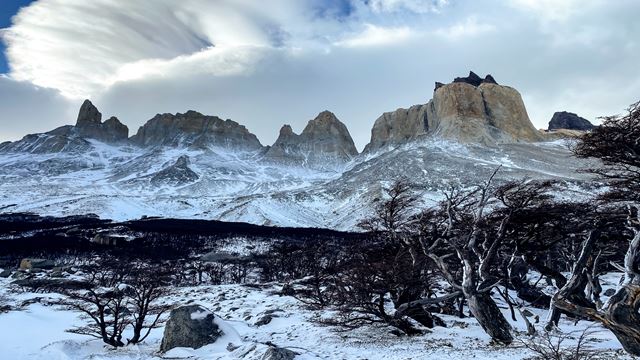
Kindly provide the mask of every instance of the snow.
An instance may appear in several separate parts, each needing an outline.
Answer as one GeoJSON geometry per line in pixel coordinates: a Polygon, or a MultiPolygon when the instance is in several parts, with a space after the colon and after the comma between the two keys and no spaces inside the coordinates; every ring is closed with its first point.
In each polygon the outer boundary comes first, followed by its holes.
{"type": "MultiPolygon", "coordinates": [[[[347,332],[319,324],[317,320],[332,315],[331,311],[311,310],[292,297],[273,294],[282,286],[278,284],[266,284],[260,287],[239,285],[199,286],[179,288],[164,300],[176,305],[198,304],[215,312],[215,322],[224,334],[214,343],[198,349],[176,348],[162,355],[158,351],[163,332],[162,328],[153,330],[148,339],[142,344],[115,349],[105,346],[100,340],[64,332],[68,328],[81,323],[76,313],[50,306],[45,299],[20,309],[0,314],[0,354],[3,359],[92,359],[139,360],[176,358],[203,359],[261,359],[270,343],[299,353],[298,359],[436,359],[440,360],[468,358],[500,360],[519,360],[532,356],[518,340],[508,347],[491,345],[490,340],[474,319],[440,315],[449,327],[433,329],[422,336],[398,337],[390,333],[390,328],[382,326],[367,326],[347,332]],[[256,321],[269,312],[274,319],[266,325],[257,326],[256,321]]],[[[620,345],[612,334],[598,325],[583,321],[576,323],[563,317],[560,324],[560,331],[567,333],[589,329],[598,332],[592,335],[597,341],[594,346],[604,352],[604,358],[631,359],[622,352],[620,345]]],[[[0,297],[5,296],[10,304],[16,305],[28,299],[54,297],[54,294],[16,293],[7,279],[0,279],[0,297]]],[[[527,340],[523,319],[512,320],[504,303],[496,298],[506,317],[516,331],[518,339],[527,340]]],[[[602,277],[604,289],[615,288],[620,274],[609,274],[602,277]]],[[[530,309],[543,322],[546,317],[546,310],[530,309]]],[[[205,316],[206,312],[197,312],[191,315],[196,318],[205,316]]],[[[542,323],[536,323],[536,328],[542,332],[542,323]]],[[[574,336],[565,345],[576,341],[574,336]]]]}
{"type": "MultiPolygon", "coordinates": [[[[92,151],[48,154],[14,153],[0,153],[0,212],[28,212],[58,216],[94,213],[104,218],[120,221],[150,216],[238,221],[257,224],[299,227],[322,227],[350,231],[369,209],[383,183],[403,175],[425,185],[432,197],[452,183],[480,181],[482,172],[503,165],[499,176],[507,180],[519,177],[577,180],[585,176],[574,172],[581,162],[569,158],[569,152],[562,141],[531,144],[506,144],[493,148],[461,144],[436,138],[428,138],[393,148],[389,147],[374,153],[362,154],[346,164],[321,167],[292,166],[265,161],[260,153],[213,147],[209,149],[171,148],[143,149],[131,146],[113,146],[91,140],[92,151]],[[191,169],[201,177],[195,182],[170,186],[153,186],[150,180],[157,172],[173,164],[182,155],[189,156],[191,169]]],[[[592,193],[570,183],[569,193],[588,198],[592,193]]]]}

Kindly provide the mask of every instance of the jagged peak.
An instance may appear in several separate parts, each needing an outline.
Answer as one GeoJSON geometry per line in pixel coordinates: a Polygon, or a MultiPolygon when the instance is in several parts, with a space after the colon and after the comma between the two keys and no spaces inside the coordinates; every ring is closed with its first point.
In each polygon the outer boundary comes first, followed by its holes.
{"type": "Polygon", "coordinates": [[[296,135],[292,128],[289,124],[286,124],[282,126],[279,132],[279,137],[287,137],[291,136],[296,135]]]}
{"type": "Polygon", "coordinates": [[[77,119],[76,126],[83,126],[88,124],[92,124],[96,125],[101,123],[102,115],[98,109],[93,104],[90,100],[86,99],[81,106],[78,115],[77,119]]]}
{"type": "MultiPolygon", "coordinates": [[[[494,77],[490,74],[488,74],[483,78],[482,78],[474,72],[470,71],[468,77],[456,77],[451,83],[464,83],[472,85],[476,87],[480,86],[480,85],[485,83],[498,84],[494,77]]],[[[446,84],[440,82],[436,82],[434,91],[442,87],[446,84]]]]}

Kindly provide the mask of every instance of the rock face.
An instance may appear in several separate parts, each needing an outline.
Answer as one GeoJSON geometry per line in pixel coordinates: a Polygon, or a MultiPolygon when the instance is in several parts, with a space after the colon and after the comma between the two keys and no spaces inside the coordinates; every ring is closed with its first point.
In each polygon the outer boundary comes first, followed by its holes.
{"type": "Polygon", "coordinates": [[[80,109],[74,130],[77,135],[84,138],[90,138],[109,143],[124,141],[128,138],[128,127],[120,122],[116,117],[112,117],[101,123],[102,115],[94,105],[89,100],[85,100],[80,109]]]}
{"type": "Polygon", "coordinates": [[[466,143],[477,143],[485,145],[494,145],[500,143],[530,142],[543,140],[543,136],[531,123],[520,95],[515,89],[497,84],[492,76],[488,75],[483,79],[472,72],[465,78],[456,78],[453,83],[437,86],[432,100],[423,105],[416,105],[408,109],[399,109],[394,112],[384,114],[376,120],[371,133],[371,140],[365,149],[366,153],[388,145],[399,145],[421,137],[431,135],[466,143]]]}
{"type": "Polygon", "coordinates": [[[160,351],[165,352],[176,347],[187,347],[196,349],[214,342],[223,334],[216,323],[214,314],[205,308],[199,305],[191,305],[177,308],[171,311],[169,318],[166,324],[161,344],[160,351]]]}
{"type": "Polygon", "coordinates": [[[283,348],[274,346],[270,346],[264,354],[261,360],[294,360],[299,354],[293,351],[283,348]]]}
{"type": "Polygon", "coordinates": [[[193,182],[199,179],[199,175],[192,170],[189,166],[190,160],[188,156],[184,155],[179,157],[174,164],[154,174],[151,179],[151,183],[155,186],[165,185],[178,186],[193,182]]]}
{"type": "Polygon", "coordinates": [[[89,100],[85,100],[80,109],[75,127],[71,125],[62,126],[48,132],[39,134],[30,134],[15,142],[4,143],[0,144],[0,152],[18,152],[41,153],[74,152],[84,152],[89,151],[93,148],[87,139],[93,139],[112,144],[121,144],[127,141],[128,137],[128,130],[127,126],[121,123],[116,117],[112,117],[104,122],[101,122],[102,115],[94,105],[89,100]]]}
{"type": "Polygon", "coordinates": [[[310,120],[300,135],[294,133],[290,125],[283,125],[278,138],[265,154],[266,158],[287,163],[306,165],[320,164],[327,161],[347,162],[358,154],[357,150],[346,126],[332,113],[328,111],[323,111],[315,119],[310,120]]]}
{"type": "Polygon", "coordinates": [[[564,111],[560,112],[555,112],[548,126],[548,130],[551,131],[562,129],[570,130],[587,131],[592,130],[595,126],[590,122],[574,113],[564,111]]]}
{"type": "Polygon", "coordinates": [[[140,128],[136,134],[130,138],[133,143],[143,147],[164,146],[170,146],[174,147],[183,146],[204,149],[212,146],[248,150],[260,150],[262,146],[256,136],[248,131],[247,128],[231,120],[223,120],[215,116],[207,116],[195,111],[189,111],[183,114],[179,113],[174,115],[166,113],[157,115],[140,128]]]}

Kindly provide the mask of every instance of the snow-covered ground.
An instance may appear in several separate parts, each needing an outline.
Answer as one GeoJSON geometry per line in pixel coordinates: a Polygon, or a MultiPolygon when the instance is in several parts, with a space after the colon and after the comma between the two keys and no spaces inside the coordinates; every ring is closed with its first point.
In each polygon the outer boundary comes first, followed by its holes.
{"type": "Polygon", "coordinates": [[[236,221],[258,224],[297,227],[321,227],[352,231],[355,224],[369,213],[372,205],[381,195],[381,188],[399,177],[410,179],[421,192],[426,203],[433,203],[442,190],[454,184],[465,186],[475,185],[487,179],[497,167],[502,166],[496,179],[502,181],[525,178],[558,180],[571,198],[590,196],[590,191],[574,185],[587,177],[574,171],[589,164],[584,160],[573,159],[562,141],[526,144],[506,144],[495,147],[466,145],[436,138],[428,138],[393,148],[384,148],[375,153],[361,154],[352,161],[319,168],[281,164],[265,160],[260,153],[212,147],[204,150],[187,148],[162,148],[144,149],[131,146],[113,146],[90,140],[92,151],[38,154],[30,153],[0,153],[0,212],[32,212],[42,215],[64,216],[94,213],[105,219],[126,220],[149,216],[236,221]],[[154,181],[154,176],[171,167],[180,156],[189,156],[189,169],[199,176],[197,180],[180,183],[154,181]]]}
{"type": "MultiPolygon", "coordinates": [[[[461,319],[453,316],[442,316],[448,327],[438,327],[421,336],[399,337],[390,333],[391,328],[380,326],[366,326],[357,330],[345,331],[319,324],[315,319],[330,316],[330,312],[309,309],[292,297],[275,295],[280,286],[274,283],[261,286],[231,285],[186,287],[178,289],[164,300],[176,305],[199,304],[213,311],[219,318],[218,322],[226,335],[213,344],[198,349],[176,348],[164,354],[158,352],[163,332],[162,328],[154,330],[143,344],[116,349],[103,345],[101,341],[65,332],[65,330],[80,322],[76,313],[61,310],[47,304],[47,299],[58,295],[16,291],[9,279],[0,279],[0,296],[6,304],[21,308],[0,315],[0,359],[37,359],[41,360],[74,359],[115,359],[123,360],[140,359],[262,359],[269,343],[292,350],[300,354],[296,359],[414,359],[478,359],[511,360],[524,359],[533,355],[518,341],[509,347],[491,344],[489,338],[472,318],[461,319]],[[274,319],[264,326],[255,325],[267,313],[271,313],[274,319]],[[23,302],[33,302],[22,306],[23,302]]],[[[610,332],[597,325],[591,327],[594,348],[598,349],[602,359],[630,359],[610,332]]],[[[583,321],[576,323],[563,317],[560,328],[565,333],[583,330],[593,324],[583,321]]],[[[503,308],[504,313],[516,330],[518,338],[526,341],[525,324],[521,319],[512,322],[507,308],[503,308]]],[[[603,277],[604,288],[614,287],[618,279],[616,273],[603,277]]],[[[540,332],[546,315],[545,310],[529,309],[542,320],[536,326],[540,332]]],[[[570,346],[579,334],[575,334],[563,345],[570,346]]]]}

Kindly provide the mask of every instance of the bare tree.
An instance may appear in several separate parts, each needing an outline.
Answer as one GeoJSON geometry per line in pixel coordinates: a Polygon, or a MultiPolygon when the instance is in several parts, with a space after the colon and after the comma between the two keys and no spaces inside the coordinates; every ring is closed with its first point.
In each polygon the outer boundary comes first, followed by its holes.
{"type": "Polygon", "coordinates": [[[414,238],[415,243],[423,254],[432,260],[455,291],[443,297],[417,300],[408,305],[429,304],[463,295],[467,301],[470,312],[491,338],[498,342],[508,344],[513,341],[511,327],[492,298],[491,290],[502,281],[491,273],[491,267],[497,256],[499,248],[504,238],[506,226],[511,216],[508,212],[499,220],[497,228],[489,228],[485,226],[490,207],[495,200],[492,188],[492,180],[499,169],[496,170],[487,182],[471,191],[463,191],[453,188],[446,194],[438,210],[423,212],[419,235],[414,238]],[[456,276],[452,269],[450,257],[457,256],[457,265],[461,270],[461,276],[456,276]]]}
{"type": "Polygon", "coordinates": [[[127,340],[127,344],[134,344],[145,340],[151,329],[159,325],[161,315],[169,309],[158,301],[166,294],[166,279],[163,275],[165,271],[160,268],[133,264],[124,265],[110,262],[96,262],[81,267],[80,274],[84,277],[81,288],[77,286],[69,287],[52,285],[52,289],[64,295],[55,303],[66,309],[80,312],[87,321],[84,325],[70,329],[69,332],[90,336],[102,339],[104,343],[116,347],[124,346],[123,335],[124,330],[129,326],[133,326],[133,336],[127,340]]]}
{"type": "Polygon", "coordinates": [[[169,294],[169,292],[166,286],[169,278],[169,268],[164,268],[159,264],[155,266],[141,265],[136,265],[131,273],[127,283],[127,304],[132,318],[131,323],[133,330],[133,334],[131,338],[127,340],[127,344],[136,344],[145,340],[148,336],[151,330],[160,326],[161,322],[161,316],[171,309],[170,305],[161,302],[161,298],[169,294]]]}
{"type": "Polygon", "coordinates": [[[627,352],[636,356],[640,355],[640,315],[638,311],[640,307],[640,272],[637,267],[640,262],[640,219],[636,208],[630,207],[628,222],[629,228],[634,234],[626,254],[624,262],[624,274],[617,291],[606,303],[602,310],[583,306],[574,300],[572,295],[579,289],[583,288],[584,279],[589,271],[589,261],[593,256],[593,249],[597,236],[590,235],[584,242],[581,254],[575,266],[570,279],[567,283],[553,298],[554,305],[563,310],[581,317],[602,323],[605,327],[613,332],[627,352]]]}
{"type": "Polygon", "coordinates": [[[604,304],[603,309],[595,309],[583,306],[572,299],[571,294],[580,287],[586,274],[590,273],[589,260],[594,257],[593,249],[597,236],[590,236],[584,241],[581,254],[572,272],[571,278],[567,283],[554,297],[555,306],[567,312],[599,322],[614,333],[626,351],[634,355],[640,355],[640,273],[639,269],[640,259],[640,220],[636,203],[640,198],[639,194],[640,186],[640,101],[629,107],[627,115],[605,117],[602,125],[581,138],[574,150],[577,156],[597,158],[603,160],[604,166],[588,169],[610,183],[611,190],[604,198],[608,200],[628,202],[627,228],[633,234],[624,258],[624,274],[616,293],[604,304]]]}
{"type": "Polygon", "coordinates": [[[104,343],[116,347],[120,347],[125,345],[122,339],[123,330],[131,323],[126,315],[127,311],[126,307],[127,299],[123,283],[126,273],[105,267],[93,265],[82,266],[82,272],[85,277],[86,286],[82,288],[64,288],[54,289],[65,296],[55,303],[67,309],[80,312],[87,321],[85,325],[67,330],[73,333],[90,336],[102,339],[104,343]]]}

